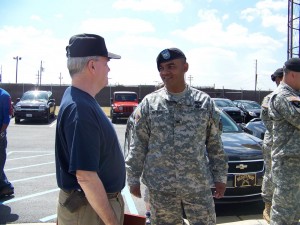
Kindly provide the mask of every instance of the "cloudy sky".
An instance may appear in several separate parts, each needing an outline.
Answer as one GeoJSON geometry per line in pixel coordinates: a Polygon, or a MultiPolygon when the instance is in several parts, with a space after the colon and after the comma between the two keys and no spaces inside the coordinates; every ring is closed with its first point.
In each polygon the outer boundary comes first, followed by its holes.
{"type": "Polygon", "coordinates": [[[171,47],[178,47],[185,53],[190,66],[186,76],[186,82],[195,86],[214,86],[218,88],[228,88],[250,90],[255,89],[255,73],[257,68],[257,90],[273,90],[276,86],[270,79],[270,75],[287,60],[287,18],[288,0],[104,0],[60,0],[0,0],[0,65],[2,69],[2,82],[9,83],[16,83],[16,61],[14,57],[22,57],[18,62],[18,83],[37,83],[37,76],[41,62],[45,69],[42,75],[42,84],[70,84],[70,79],[66,66],[65,46],[72,35],[80,33],[95,33],[104,37],[109,51],[121,55],[123,59],[110,61],[109,83],[113,85],[118,84],[124,85],[157,84],[160,80],[156,65],[156,57],[161,50],[171,47]]]}

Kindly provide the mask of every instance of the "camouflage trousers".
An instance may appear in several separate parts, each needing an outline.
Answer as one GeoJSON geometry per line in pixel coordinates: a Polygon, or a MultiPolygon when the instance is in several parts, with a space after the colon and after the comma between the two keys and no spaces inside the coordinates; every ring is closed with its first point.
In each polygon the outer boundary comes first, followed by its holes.
{"type": "Polygon", "coordinates": [[[297,225],[300,218],[300,162],[299,158],[283,158],[279,160],[272,161],[272,176],[275,186],[272,203],[271,214],[271,225],[297,225]]]}
{"type": "Polygon", "coordinates": [[[272,201],[273,194],[274,190],[274,185],[272,181],[271,168],[271,147],[268,146],[264,144],[263,147],[263,155],[265,167],[265,171],[263,179],[262,188],[262,197],[264,202],[267,203],[271,203],[272,201]]]}
{"type": "Polygon", "coordinates": [[[207,191],[185,194],[167,193],[153,190],[149,190],[150,197],[151,211],[151,225],[182,225],[183,217],[184,215],[191,225],[216,225],[216,217],[213,198],[209,188],[207,191]]]}

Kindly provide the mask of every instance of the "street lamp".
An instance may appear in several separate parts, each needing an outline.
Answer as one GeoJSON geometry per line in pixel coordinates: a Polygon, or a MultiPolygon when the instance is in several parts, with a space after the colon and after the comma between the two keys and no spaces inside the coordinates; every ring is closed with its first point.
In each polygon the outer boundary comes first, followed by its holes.
{"type": "Polygon", "coordinates": [[[18,68],[18,61],[22,59],[21,57],[17,56],[12,58],[16,60],[16,84],[17,82],[18,68]]]}

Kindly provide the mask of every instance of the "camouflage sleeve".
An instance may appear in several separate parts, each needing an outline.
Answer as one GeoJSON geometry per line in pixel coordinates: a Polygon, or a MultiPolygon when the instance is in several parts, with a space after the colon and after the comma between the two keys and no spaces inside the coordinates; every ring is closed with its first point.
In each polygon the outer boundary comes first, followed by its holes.
{"type": "Polygon", "coordinates": [[[271,112],[272,110],[271,115],[273,114],[273,118],[274,116],[274,110],[276,114],[277,113],[284,119],[289,123],[298,129],[300,129],[300,97],[298,96],[291,96],[285,97],[287,96],[282,96],[274,95],[271,99],[270,104],[271,112]]]}
{"type": "Polygon", "coordinates": [[[222,142],[219,129],[219,125],[220,117],[219,113],[215,110],[214,105],[212,102],[211,109],[211,115],[208,128],[207,129],[207,134],[206,145],[209,162],[214,182],[217,182],[226,183],[227,179],[228,161],[227,156],[224,151],[222,142]]]}
{"type": "Polygon", "coordinates": [[[272,129],[273,123],[268,114],[269,107],[269,103],[270,97],[269,95],[264,98],[261,107],[262,105],[261,113],[260,117],[266,127],[266,128],[269,132],[273,130],[272,129]]]}
{"type": "Polygon", "coordinates": [[[135,112],[134,119],[134,124],[132,132],[132,137],[130,143],[130,149],[126,161],[127,181],[129,186],[140,184],[140,178],[142,174],[146,154],[148,150],[148,143],[150,134],[149,130],[148,121],[148,113],[147,113],[145,101],[142,101],[138,107],[135,112]]]}

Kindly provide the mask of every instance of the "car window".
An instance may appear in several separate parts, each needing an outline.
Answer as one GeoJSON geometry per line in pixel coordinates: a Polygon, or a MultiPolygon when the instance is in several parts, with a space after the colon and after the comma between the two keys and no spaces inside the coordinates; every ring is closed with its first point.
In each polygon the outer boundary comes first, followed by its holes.
{"type": "Polygon", "coordinates": [[[214,100],[217,106],[220,107],[235,107],[235,106],[231,101],[223,100],[214,100]]]}
{"type": "Polygon", "coordinates": [[[137,95],[133,94],[116,94],[115,98],[117,102],[118,101],[133,101],[137,100],[137,95]]]}
{"type": "Polygon", "coordinates": [[[220,113],[221,117],[222,129],[224,133],[238,132],[242,131],[240,129],[235,122],[230,119],[225,113],[221,112],[220,113]]]}
{"type": "Polygon", "coordinates": [[[243,104],[246,110],[247,109],[259,109],[262,107],[260,105],[254,102],[253,103],[251,102],[245,102],[247,103],[243,103],[243,104]]]}
{"type": "Polygon", "coordinates": [[[27,92],[25,93],[24,93],[21,99],[21,100],[25,101],[30,100],[48,100],[48,94],[43,92],[27,92]]]}

